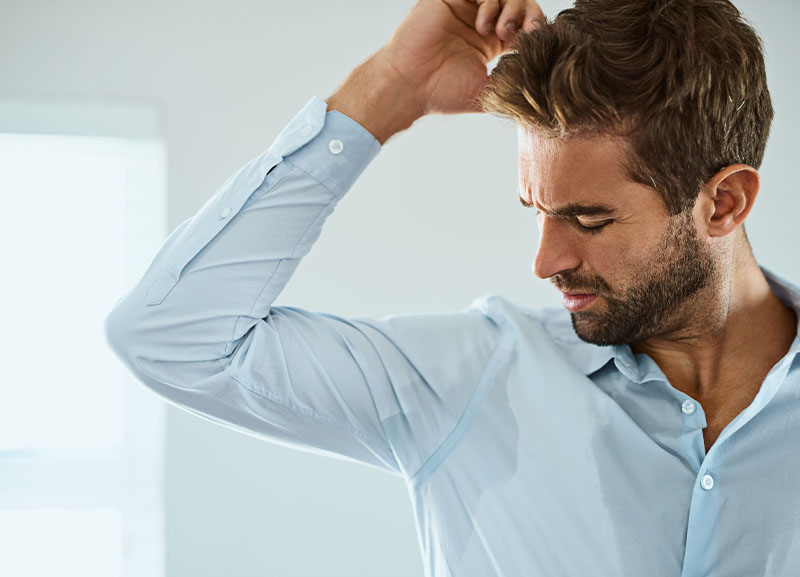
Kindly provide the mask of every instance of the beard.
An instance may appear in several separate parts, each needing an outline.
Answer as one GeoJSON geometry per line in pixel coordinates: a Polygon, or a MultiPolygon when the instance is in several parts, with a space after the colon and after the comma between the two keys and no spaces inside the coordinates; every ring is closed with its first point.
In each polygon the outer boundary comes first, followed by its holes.
{"type": "Polygon", "coordinates": [[[712,253],[699,242],[690,211],[673,217],[660,245],[645,262],[639,264],[626,288],[615,290],[600,276],[587,277],[572,273],[554,275],[551,280],[559,290],[598,295],[597,305],[606,304],[600,311],[582,311],[571,313],[572,325],[579,338],[590,343],[603,346],[635,343],[672,330],[686,303],[702,289],[710,285],[716,274],[716,264],[712,253]]]}

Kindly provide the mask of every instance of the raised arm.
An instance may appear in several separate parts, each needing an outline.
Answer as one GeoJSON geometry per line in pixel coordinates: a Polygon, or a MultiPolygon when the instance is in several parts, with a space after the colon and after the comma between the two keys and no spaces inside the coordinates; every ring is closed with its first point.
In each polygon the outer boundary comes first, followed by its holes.
{"type": "Polygon", "coordinates": [[[382,145],[394,134],[408,128],[416,119],[428,114],[447,114],[480,112],[475,99],[487,82],[487,66],[490,61],[510,49],[514,38],[520,30],[529,32],[544,22],[544,16],[537,2],[530,0],[420,0],[412,9],[385,46],[360,66],[356,68],[327,100],[330,110],[338,110],[356,121],[369,131],[382,145]]]}
{"type": "MultiPolygon", "coordinates": [[[[280,134],[269,149],[242,167],[193,215],[171,233],[138,283],[118,301],[104,323],[109,345],[138,380],[171,403],[216,422],[279,443],[360,461],[413,479],[452,430],[482,383],[492,382],[510,350],[510,338],[492,317],[490,302],[482,302],[461,312],[376,319],[350,319],[272,304],[319,235],[325,219],[382,147],[372,134],[358,123],[314,97],[280,134]]],[[[369,107],[346,108],[358,70],[341,86],[333,99],[355,115],[367,110],[362,120],[383,136],[369,107]]]]}

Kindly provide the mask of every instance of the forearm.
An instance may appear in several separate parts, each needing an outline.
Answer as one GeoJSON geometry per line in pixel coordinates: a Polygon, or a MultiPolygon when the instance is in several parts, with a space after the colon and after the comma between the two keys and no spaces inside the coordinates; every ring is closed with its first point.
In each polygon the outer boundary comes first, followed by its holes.
{"type": "Polygon", "coordinates": [[[353,70],[344,81],[327,100],[329,110],[339,111],[357,122],[367,130],[383,145],[391,136],[408,128],[422,115],[418,97],[392,66],[378,53],[353,70]]]}
{"type": "Polygon", "coordinates": [[[192,218],[186,221],[170,235],[137,285],[119,301],[105,323],[111,347],[132,365],[140,361],[193,361],[218,359],[228,355],[251,326],[268,315],[270,306],[320,233],[325,218],[379,150],[378,143],[361,128],[332,112],[325,113],[326,102],[317,100],[290,123],[272,147],[239,170],[192,218]],[[330,146],[337,139],[341,146],[330,146]]]}
{"type": "Polygon", "coordinates": [[[140,382],[175,405],[216,422],[289,446],[318,448],[410,477],[423,466],[454,428],[492,360],[511,351],[509,337],[505,340],[483,306],[464,312],[376,319],[339,317],[291,307],[271,306],[300,262],[318,238],[326,218],[380,149],[377,139],[340,111],[326,111],[326,101],[315,99],[287,126],[270,149],[241,168],[195,215],[178,226],[166,240],[139,282],[117,302],[105,322],[107,342],[140,382]]]}

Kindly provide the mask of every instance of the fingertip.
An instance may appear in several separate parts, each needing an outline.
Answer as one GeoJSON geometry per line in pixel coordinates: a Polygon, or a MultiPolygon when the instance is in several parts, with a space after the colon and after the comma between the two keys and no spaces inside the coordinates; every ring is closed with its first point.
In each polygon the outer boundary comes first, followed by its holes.
{"type": "Polygon", "coordinates": [[[498,22],[495,28],[495,33],[499,39],[505,42],[510,42],[516,35],[519,30],[519,22],[512,20],[503,20],[498,22]]]}
{"type": "Polygon", "coordinates": [[[543,27],[543,22],[539,20],[530,20],[525,23],[524,28],[526,32],[530,33],[534,31],[539,30],[543,27]]]}

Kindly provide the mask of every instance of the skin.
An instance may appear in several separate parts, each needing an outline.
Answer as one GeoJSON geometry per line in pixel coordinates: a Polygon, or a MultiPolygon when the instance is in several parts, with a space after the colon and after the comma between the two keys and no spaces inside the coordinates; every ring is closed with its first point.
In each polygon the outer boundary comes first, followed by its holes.
{"type": "MultiPolygon", "coordinates": [[[[682,226],[693,227],[699,246],[695,248],[712,261],[714,273],[706,285],[680,303],[663,321],[644,331],[635,341],[627,341],[635,353],[647,353],[659,366],[674,387],[701,402],[709,422],[704,434],[707,451],[724,427],[753,400],[768,372],[787,352],[797,332],[797,316],[772,293],[745,239],[743,225],[759,190],[758,171],[744,164],[725,167],[702,187],[694,208],[682,226]]],[[[540,239],[532,270],[542,279],[599,278],[619,297],[641,277],[656,274],[665,260],[664,239],[676,234],[674,224],[657,190],[631,181],[623,165],[628,152],[623,142],[610,136],[576,137],[565,140],[550,139],[532,129],[519,129],[519,165],[521,200],[534,206],[539,212],[540,239]],[[567,218],[553,213],[568,205],[604,205],[612,211],[608,214],[567,218]],[[609,223],[594,235],[580,229],[578,223],[588,226],[609,223]]],[[[601,322],[609,300],[601,294],[587,309],[578,334],[591,335],[592,324],[601,322]]],[[[570,286],[562,286],[563,291],[574,292],[570,286]]]]}
{"type": "MultiPolygon", "coordinates": [[[[709,258],[713,274],[703,286],[679,301],[650,333],[631,336],[632,351],[651,355],[674,387],[702,403],[709,424],[704,433],[707,451],[726,424],[752,401],[767,373],[787,352],[797,330],[797,316],[773,295],[749,248],[742,227],[759,190],[759,172],[746,165],[727,166],[705,184],[687,221],[677,228],[656,191],[629,181],[622,166],[626,147],[610,137],[553,141],[522,130],[520,141],[520,174],[523,194],[543,212],[534,271],[539,277],[567,284],[592,279],[611,289],[608,298],[598,298],[590,307],[599,319],[604,309],[611,310],[612,296],[625,303],[640,282],[661,274],[670,289],[680,287],[687,270],[661,266],[709,258]],[[610,204],[614,222],[593,236],[581,231],[572,223],[551,214],[568,203],[610,204]]],[[[352,72],[327,100],[328,109],[342,112],[366,128],[382,144],[424,115],[480,112],[474,99],[488,81],[487,63],[513,48],[512,41],[520,29],[529,32],[545,22],[541,7],[533,0],[419,0],[384,46],[352,72]]],[[[589,336],[593,328],[592,314],[577,318],[576,329],[589,336]]]]}
{"type": "Polygon", "coordinates": [[[329,110],[338,110],[359,123],[383,145],[391,136],[408,128],[420,117],[431,114],[480,113],[474,99],[488,82],[487,64],[495,58],[511,50],[513,40],[520,29],[529,32],[544,23],[544,15],[537,2],[529,0],[419,0],[382,48],[354,70],[327,100],[329,110]]]}

